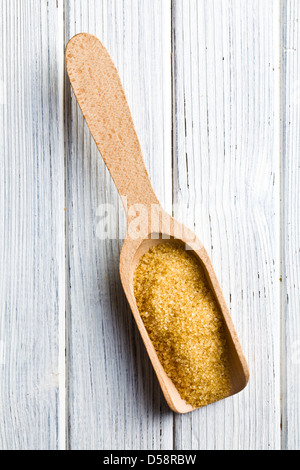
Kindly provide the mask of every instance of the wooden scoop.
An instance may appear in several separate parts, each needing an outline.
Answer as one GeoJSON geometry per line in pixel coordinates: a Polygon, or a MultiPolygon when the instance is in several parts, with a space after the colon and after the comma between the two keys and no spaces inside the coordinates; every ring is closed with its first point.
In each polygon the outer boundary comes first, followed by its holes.
{"type": "Polygon", "coordinates": [[[73,90],[88,126],[99,150],[110,172],[124,204],[127,217],[127,232],[120,256],[120,276],[123,287],[141,335],[168,404],[175,412],[184,413],[195,409],[182,399],[173,383],[164,371],[151,341],[145,328],[137,307],[133,287],[133,276],[140,257],[154,245],[174,239],[179,240],[195,253],[203,266],[212,289],[218,302],[225,321],[230,360],[231,378],[230,396],[240,391],[246,386],[249,376],[248,368],[235,329],[210,260],[205,249],[194,233],[165,212],[161,206],[153,190],[144,162],[139,142],[125,95],[118,73],[107,51],[98,39],[90,34],[83,33],[75,36],[70,40],[66,48],[66,56],[67,70],[73,90]]]}

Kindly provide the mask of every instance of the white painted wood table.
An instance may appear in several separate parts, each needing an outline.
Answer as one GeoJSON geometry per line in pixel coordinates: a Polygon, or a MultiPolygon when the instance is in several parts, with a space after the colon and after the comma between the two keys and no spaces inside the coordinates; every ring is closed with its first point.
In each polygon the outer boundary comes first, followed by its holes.
{"type": "Polygon", "coordinates": [[[300,449],[300,193],[300,0],[1,0],[0,5],[0,156],[1,160],[0,183],[0,449],[246,449],[300,449]],[[65,71],[64,48],[68,40],[78,32],[92,32],[103,42],[117,65],[129,102],[153,186],[164,207],[194,230],[207,248],[220,281],[249,364],[251,376],[247,389],[233,397],[185,415],[174,414],[166,405],[126,301],[119,278],[118,260],[126,223],[118,193],[92,139],[71,90],[65,71]],[[103,227],[109,228],[109,236],[103,238],[103,227]],[[112,209],[104,214],[105,203],[112,209]]]}

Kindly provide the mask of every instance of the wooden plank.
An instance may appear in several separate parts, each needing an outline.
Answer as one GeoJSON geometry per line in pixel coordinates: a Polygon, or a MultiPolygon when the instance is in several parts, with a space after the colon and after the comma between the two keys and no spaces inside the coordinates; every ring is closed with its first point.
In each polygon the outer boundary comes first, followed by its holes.
{"type": "Polygon", "coordinates": [[[0,155],[1,161],[0,184],[0,231],[1,235],[0,250],[0,335],[2,354],[0,367],[1,371],[0,412],[1,418],[0,449],[56,449],[64,446],[64,310],[65,306],[64,289],[65,266],[64,261],[64,169],[63,126],[63,13],[62,2],[29,0],[22,2],[13,0],[0,3],[1,30],[0,69],[0,79],[2,90],[0,109],[0,155]]]}
{"type": "Polygon", "coordinates": [[[300,6],[299,1],[293,0],[282,2],[282,112],[283,134],[282,175],[282,363],[282,448],[288,450],[297,450],[300,446],[300,434],[299,430],[300,414],[299,398],[300,394],[300,329],[299,314],[300,280],[299,272],[300,264],[300,199],[299,195],[300,175],[299,153],[300,143],[299,137],[300,121],[300,36],[299,32],[300,12],[300,6]]]}
{"type": "MultiPolygon", "coordinates": [[[[241,395],[185,416],[175,418],[175,449],[217,448],[280,448],[279,360],[279,258],[279,70],[279,1],[238,1],[173,0],[174,144],[174,215],[196,231],[210,252],[250,365],[251,375],[249,386],[241,395]]],[[[0,69],[0,215],[0,314],[1,423],[0,440],[1,449],[57,449],[65,446],[64,359],[64,185],[62,93],[63,87],[63,1],[51,0],[47,2],[9,0],[0,3],[1,28],[0,69]]],[[[66,84],[67,217],[68,281],[67,285],[69,437],[70,448],[173,448],[173,416],[166,407],[123,296],[116,268],[124,230],[123,210],[114,187],[66,84]],[[115,240],[98,240],[103,234],[104,220],[115,240]],[[111,212],[104,218],[104,203],[111,204],[111,212]]],[[[131,0],[97,1],[65,1],[66,40],[76,32],[89,31],[100,37],[111,52],[123,80],[155,190],[166,209],[171,211],[172,195],[171,187],[170,10],[170,1],[131,0]]],[[[299,1],[282,2],[282,120],[283,124],[282,187],[281,354],[282,448],[299,449],[299,320],[297,316],[299,293],[299,155],[299,1]]]]}
{"type": "Polygon", "coordinates": [[[233,397],[186,415],[175,417],[175,449],[278,449],[280,445],[280,403],[279,396],[280,374],[280,248],[279,206],[280,170],[280,78],[279,74],[280,54],[280,10],[278,1],[267,1],[173,0],[174,143],[174,216],[183,221],[199,235],[210,254],[250,367],[250,383],[244,391],[233,397]]]}
{"type": "MultiPolygon", "coordinates": [[[[166,404],[136,328],[120,283],[118,268],[119,255],[125,231],[125,220],[119,197],[108,172],[92,140],[67,82],[66,86],[67,202],[68,295],[69,301],[67,308],[68,340],[68,365],[69,449],[160,449],[173,448],[173,416],[166,404]],[[105,204],[110,206],[105,214],[105,204]],[[103,233],[106,225],[108,233],[103,233]]],[[[88,32],[98,36],[110,53],[118,69],[123,83],[154,189],[165,208],[171,211],[172,195],[171,156],[171,13],[169,1],[151,0],[124,0],[104,1],[69,0],[65,2],[66,34],[65,40],[80,32],[88,32]]]]}

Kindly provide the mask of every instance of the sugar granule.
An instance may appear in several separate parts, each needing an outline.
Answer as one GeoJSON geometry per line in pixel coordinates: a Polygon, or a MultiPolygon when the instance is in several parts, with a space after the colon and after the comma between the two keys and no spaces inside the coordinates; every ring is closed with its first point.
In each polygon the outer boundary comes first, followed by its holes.
{"type": "Polygon", "coordinates": [[[137,304],[142,319],[162,365],[183,399],[194,407],[200,407],[228,396],[230,389],[230,379],[227,342],[225,334],[224,321],[217,302],[209,285],[203,268],[192,253],[176,242],[167,242],[156,245],[143,255],[136,269],[134,276],[134,291],[137,304]]]}

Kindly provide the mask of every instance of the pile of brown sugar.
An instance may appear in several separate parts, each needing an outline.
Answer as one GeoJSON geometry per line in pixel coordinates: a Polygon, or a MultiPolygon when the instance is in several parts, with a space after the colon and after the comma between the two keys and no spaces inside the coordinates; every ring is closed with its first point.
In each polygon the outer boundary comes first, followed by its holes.
{"type": "Polygon", "coordinates": [[[218,305],[207,281],[203,268],[191,251],[187,251],[183,246],[173,242],[167,242],[156,245],[143,255],[136,269],[134,277],[134,292],[140,314],[158,355],[159,359],[167,374],[175,385],[180,395],[186,402],[194,407],[203,406],[228,396],[230,389],[230,378],[228,362],[228,355],[223,318],[218,305]]]}

